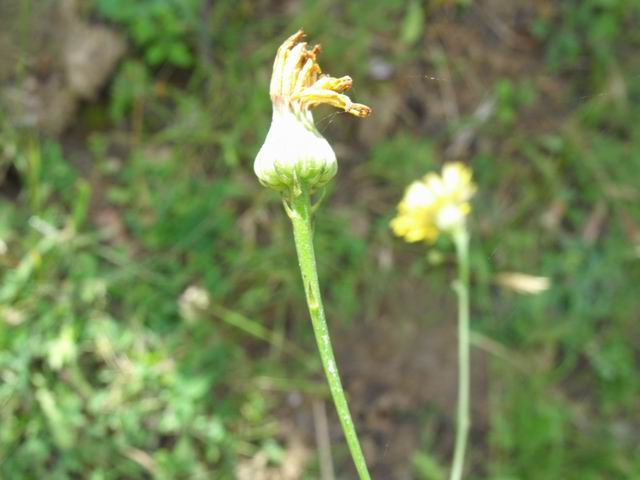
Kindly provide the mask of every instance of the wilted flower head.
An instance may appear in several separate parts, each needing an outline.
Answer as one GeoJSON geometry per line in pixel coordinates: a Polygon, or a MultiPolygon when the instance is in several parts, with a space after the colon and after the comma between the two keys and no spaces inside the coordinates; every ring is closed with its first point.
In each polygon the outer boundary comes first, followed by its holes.
{"type": "Polygon", "coordinates": [[[470,213],[471,209],[469,201],[475,192],[476,187],[472,181],[472,171],[462,163],[454,162],[444,166],[441,176],[435,173],[428,173],[423,179],[414,182],[408,187],[402,200],[398,206],[398,215],[390,222],[394,233],[409,242],[425,241],[433,243],[441,232],[450,233],[464,224],[466,216],[470,213]]]}
{"type": "Polygon", "coordinates": [[[309,49],[306,42],[301,42],[305,32],[299,30],[285,41],[279,48],[275,59],[270,87],[270,94],[273,106],[272,123],[264,143],[255,160],[254,169],[261,183],[273,189],[282,191],[292,188],[295,179],[305,182],[312,191],[323,186],[337,173],[337,163],[334,151],[322,135],[317,130],[310,110],[321,104],[332,105],[358,117],[367,117],[370,113],[370,108],[362,104],[354,103],[343,93],[352,86],[352,79],[347,76],[336,78],[322,74],[316,57],[320,50],[319,44],[309,49]]]}

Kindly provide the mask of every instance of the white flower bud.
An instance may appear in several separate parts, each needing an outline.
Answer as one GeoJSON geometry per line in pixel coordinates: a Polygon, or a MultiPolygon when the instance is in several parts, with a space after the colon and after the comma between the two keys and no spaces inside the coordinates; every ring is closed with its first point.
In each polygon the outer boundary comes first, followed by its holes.
{"type": "Polygon", "coordinates": [[[271,126],[264,143],[257,156],[254,165],[254,171],[263,185],[278,191],[283,191],[292,187],[295,179],[303,182],[313,191],[327,184],[335,175],[338,168],[335,153],[327,141],[316,129],[311,112],[303,110],[297,112],[286,109],[280,111],[275,107],[271,126]]]}
{"type": "Polygon", "coordinates": [[[435,217],[435,224],[441,231],[448,232],[454,231],[458,227],[464,224],[466,215],[465,210],[462,205],[452,204],[446,204],[438,211],[435,217]]]}

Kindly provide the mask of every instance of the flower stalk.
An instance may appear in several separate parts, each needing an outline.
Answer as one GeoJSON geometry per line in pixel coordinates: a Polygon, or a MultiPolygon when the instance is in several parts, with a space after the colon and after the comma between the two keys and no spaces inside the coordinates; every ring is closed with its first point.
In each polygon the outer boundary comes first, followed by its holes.
{"type": "Polygon", "coordinates": [[[464,467],[464,461],[470,426],[470,338],[469,315],[469,236],[466,227],[463,223],[453,234],[453,238],[456,250],[458,273],[458,277],[454,287],[458,300],[458,360],[459,364],[458,381],[458,399],[456,419],[457,429],[450,480],[461,480],[464,467]]]}
{"type": "Polygon", "coordinates": [[[470,200],[476,189],[470,169],[460,162],[445,164],[442,170],[442,174],[430,173],[409,185],[402,200],[398,206],[398,213],[391,223],[391,227],[396,235],[403,238],[408,242],[425,241],[428,245],[434,243],[443,234],[452,239],[455,245],[457,261],[458,277],[453,285],[458,299],[458,398],[456,418],[456,435],[450,480],[461,480],[464,468],[464,461],[470,427],[470,350],[469,275],[469,234],[467,228],[466,218],[471,211],[470,200]]]}
{"type": "Polygon", "coordinates": [[[295,244],[309,312],[324,371],[330,388],[331,393],[356,469],[361,480],[371,480],[350,412],[339,374],[332,347],[322,301],[317,271],[315,253],[313,243],[313,227],[312,222],[313,210],[310,197],[309,187],[302,182],[297,188],[293,189],[288,199],[284,198],[285,209],[292,222],[295,244]]]}
{"type": "Polygon", "coordinates": [[[270,86],[273,113],[271,125],[264,142],[254,161],[254,170],[260,182],[265,186],[281,193],[285,209],[292,222],[295,244],[309,312],[323,367],[345,436],[360,480],[370,480],[364,456],[362,452],[339,375],[331,344],[320,291],[313,241],[312,217],[316,207],[311,205],[311,195],[317,192],[324,193],[324,187],[337,173],[338,167],[335,153],[327,141],[316,128],[311,110],[321,104],[331,105],[360,118],[368,116],[372,112],[368,106],[353,102],[345,93],[353,84],[349,75],[337,78],[324,74],[316,60],[321,48],[318,44],[308,49],[303,30],[299,30],[284,41],[277,51],[270,86]]]}

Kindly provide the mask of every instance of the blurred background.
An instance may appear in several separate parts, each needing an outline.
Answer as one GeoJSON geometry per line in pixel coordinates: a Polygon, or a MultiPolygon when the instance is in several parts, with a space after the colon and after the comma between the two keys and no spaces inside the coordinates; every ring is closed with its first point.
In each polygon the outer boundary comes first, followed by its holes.
{"type": "Polygon", "coordinates": [[[455,270],[452,247],[444,242],[430,250],[395,239],[387,226],[408,183],[449,160],[461,160],[473,167],[478,188],[472,218],[473,421],[467,478],[493,480],[640,479],[640,292],[640,4],[635,0],[393,0],[361,2],[330,0],[0,0],[0,478],[29,479],[352,479],[356,478],[323,378],[303,296],[289,223],[276,194],[258,185],[251,166],[271,122],[268,86],[275,49],[302,25],[313,43],[322,43],[321,65],[327,73],[354,77],[353,99],[374,108],[365,121],[328,108],[315,110],[316,123],[338,153],[340,169],[317,216],[316,235],[321,281],[340,366],[374,479],[444,480],[452,452],[456,390],[455,297],[450,287],[455,270]],[[549,288],[536,294],[512,272],[548,278],[549,288]]]}

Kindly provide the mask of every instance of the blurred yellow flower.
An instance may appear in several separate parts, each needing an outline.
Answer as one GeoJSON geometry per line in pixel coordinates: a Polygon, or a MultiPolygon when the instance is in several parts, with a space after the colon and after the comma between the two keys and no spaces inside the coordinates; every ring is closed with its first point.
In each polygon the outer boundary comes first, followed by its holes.
{"type": "Polygon", "coordinates": [[[398,206],[398,213],[391,223],[391,228],[397,236],[402,237],[408,242],[425,241],[433,244],[441,233],[452,233],[455,229],[464,225],[465,217],[472,211],[469,201],[475,192],[476,187],[472,180],[472,171],[459,161],[444,165],[441,176],[435,173],[429,173],[419,181],[415,181],[408,187],[402,200],[398,206]]]}
{"type": "Polygon", "coordinates": [[[348,96],[343,93],[352,87],[352,79],[348,76],[337,78],[322,74],[317,58],[321,46],[317,45],[309,49],[306,42],[302,42],[305,33],[300,29],[285,41],[278,49],[274,63],[270,87],[270,92],[273,108],[272,123],[264,143],[255,160],[254,171],[263,185],[276,190],[283,191],[290,189],[296,179],[303,181],[313,190],[324,186],[337,172],[337,163],[335,153],[329,144],[316,128],[311,110],[321,104],[327,104],[342,109],[346,112],[361,118],[369,115],[372,111],[368,106],[352,102],[348,96]]]}

